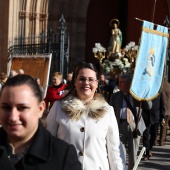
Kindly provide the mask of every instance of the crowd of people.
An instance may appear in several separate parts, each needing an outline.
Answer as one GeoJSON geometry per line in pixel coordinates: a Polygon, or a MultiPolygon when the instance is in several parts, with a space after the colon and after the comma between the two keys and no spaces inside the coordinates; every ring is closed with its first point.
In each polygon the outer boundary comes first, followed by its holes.
{"type": "Polygon", "coordinates": [[[26,75],[21,68],[18,72],[11,70],[10,74],[0,73],[0,80],[1,87],[0,96],[0,123],[2,127],[0,129],[0,145],[0,166],[4,170],[9,169],[21,169],[26,166],[32,169],[72,169],[76,170],[80,169],[87,170],[95,169],[104,170],[132,170],[136,162],[139,150],[139,146],[142,136],[142,143],[146,150],[142,160],[146,161],[152,157],[152,150],[158,138],[158,129],[160,125],[160,134],[159,145],[164,145],[167,133],[167,126],[169,125],[170,117],[169,103],[170,101],[170,85],[167,80],[163,81],[163,88],[160,94],[153,100],[146,102],[139,102],[129,92],[132,79],[132,74],[121,74],[116,77],[110,79],[106,79],[105,75],[99,73],[95,66],[91,63],[84,62],[74,68],[73,72],[68,74],[64,82],[63,75],[59,72],[54,72],[51,77],[52,84],[48,87],[45,94],[39,78],[34,78],[30,75],[26,75]]]}

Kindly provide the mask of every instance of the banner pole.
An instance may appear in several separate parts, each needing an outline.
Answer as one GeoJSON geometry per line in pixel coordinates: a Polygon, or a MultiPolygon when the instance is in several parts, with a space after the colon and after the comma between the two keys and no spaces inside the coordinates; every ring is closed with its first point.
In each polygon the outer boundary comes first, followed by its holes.
{"type": "Polygon", "coordinates": [[[154,18],[156,5],[156,0],[154,2],[154,4],[152,16],[152,20],[150,21],[154,22],[154,18]]]}
{"type": "Polygon", "coordinates": [[[140,120],[141,112],[142,101],[140,101],[139,104],[139,108],[137,116],[136,125],[135,130],[137,133],[139,121],[140,120]]]}
{"type": "MultiPolygon", "coordinates": [[[[145,21],[139,18],[133,18],[138,21],[142,22],[145,21]]],[[[154,23],[153,22],[154,26],[158,26],[159,25],[154,23]]],[[[169,30],[170,30],[169,26],[168,29],[169,30]]]]}

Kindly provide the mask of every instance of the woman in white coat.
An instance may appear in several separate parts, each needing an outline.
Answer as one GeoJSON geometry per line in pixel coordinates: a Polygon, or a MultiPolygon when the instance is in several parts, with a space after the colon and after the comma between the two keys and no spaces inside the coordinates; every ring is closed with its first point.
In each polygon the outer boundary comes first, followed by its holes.
{"type": "Polygon", "coordinates": [[[73,75],[73,79],[72,88],[70,88],[67,95],[61,100],[55,102],[49,113],[47,117],[47,129],[55,136],[64,140],[69,143],[73,144],[76,148],[79,160],[82,164],[82,170],[122,170],[126,169],[123,152],[122,154],[121,149],[121,144],[120,144],[118,127],[117,123],[113,109],[105,100],[101,95],[96,93],[96,90],[98,86],[98,75],[97,70],[93,64],[89,63],[83,63],[76,67],[73,75]]]}

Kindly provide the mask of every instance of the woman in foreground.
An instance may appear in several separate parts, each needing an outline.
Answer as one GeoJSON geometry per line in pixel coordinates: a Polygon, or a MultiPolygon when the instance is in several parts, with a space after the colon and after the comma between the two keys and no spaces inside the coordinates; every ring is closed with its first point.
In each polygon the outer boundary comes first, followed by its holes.
{"type": "Polygon", "coordinates": [[[25,75],[18,75],[14,77],[9,79],[4,85],[0,94],[0,121],[2,126],[0,129],[0,169],[3,170],[54,170],[81,170],[81,165],[78,161],[76,151],[74,147],[52,136],[42,125],[39,120],[42,116],[45,107],[45,103],[42,98],[42,94],[38,85],[36,81],[32,77],[25,75]]]}
{"type": "Polygon", "coordinates": [[[75,146],[78,154],[79,159],[82,164],[83,170],[122,170],[126,169],[124,159],[121,158],[120,146],[119,133],[117,123],[113,109],[105,100],[100,94],[95,93],[98,86],[98,74],[96,69],[94,65],[90,63],[83,63],[76,67],[73,76],[72,85],[67,95],[60,101],[56,101],[51,109],[47,118],[47,128],[53,135],[58,137],[75,146]]]}

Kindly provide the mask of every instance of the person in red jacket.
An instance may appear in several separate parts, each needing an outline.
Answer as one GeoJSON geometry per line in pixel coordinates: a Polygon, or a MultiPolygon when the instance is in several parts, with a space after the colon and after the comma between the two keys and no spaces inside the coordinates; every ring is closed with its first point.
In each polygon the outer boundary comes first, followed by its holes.
{"type": "Polygon", "coordinates": [[[62,82],[62,77],[63,79],[62,73],[58,72],[54,72],[52,75],[52,85],[48,87],[45,99],[44,100],[46,104],[46,108],[48,112],[49,110],[52,106],[55,101],[60,99],[62,98],[64,94],[64,90],[67,85],[63,83],[62,82]]]}

